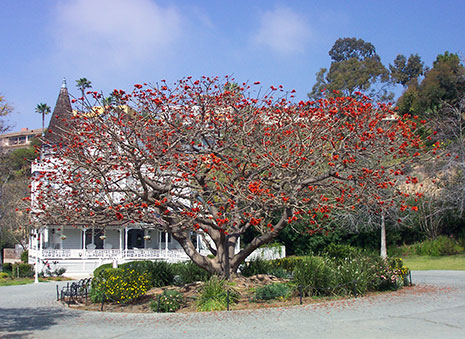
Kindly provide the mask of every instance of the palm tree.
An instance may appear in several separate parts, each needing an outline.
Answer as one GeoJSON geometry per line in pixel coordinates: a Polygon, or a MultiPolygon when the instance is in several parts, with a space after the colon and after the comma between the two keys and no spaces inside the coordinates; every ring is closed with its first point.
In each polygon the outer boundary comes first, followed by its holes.
{"type": "Polygon", "coordinates": [[[92,82],[85,78],[81,78],[78,80],[76,80],[76,84],[77,88],[81,91],[82,95],[83,96],[84,96],[84,92],[87,88],[91,88],[92,87],[91,83],[92,82]]]}
{"type": "Polygon", "coordinates": [[[50,113],[51,111],[51,107],[44,103],[41,103],[36,106],[35,112],[42,114],[42,138],[44,135],[44,123],[45,115],[50,113]]]}

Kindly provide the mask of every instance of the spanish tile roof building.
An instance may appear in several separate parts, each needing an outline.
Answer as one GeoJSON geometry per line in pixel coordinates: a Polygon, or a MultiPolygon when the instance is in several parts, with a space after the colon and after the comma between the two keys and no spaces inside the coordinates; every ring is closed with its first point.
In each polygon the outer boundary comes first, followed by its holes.
{"type": "Polygon", "coordinates": [[[22,128],[20,131],[7,133],[0,135],[0,149],[4,152],[8,152],[8,151],[20,148],[25,148],[29,146],[33,138],[41,134],[43,129],[34,129],[22,128]]]}

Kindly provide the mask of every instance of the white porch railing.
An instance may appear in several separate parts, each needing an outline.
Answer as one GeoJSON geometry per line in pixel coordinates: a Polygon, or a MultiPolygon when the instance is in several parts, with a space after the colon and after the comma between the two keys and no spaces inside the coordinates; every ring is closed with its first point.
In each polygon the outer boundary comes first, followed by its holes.
{"type": "Polygon", "coordinates": [[[116,258],[121,257],[121,251],[118,249],[99,249],[89,250],[85,249],[87,250],[76,250],[80,252],[77,254],[81,257],[88,258],[116,258]]]}
{"type": "MultiPolygon", "coordinates": [[[[35,258],[37,254],[39,254],[39,258],[52,260],[69,259],[162,259],[166,258],[173,259],[188,259],[187,254],[181,249],[132,249],[128,250],[110,249],[97,249],[91,250],[85,249],[43,249],[42,251],[33,249],[29,249],[29,255],[35,258]]],[[[201,251],[202,254],[209,254],[204,251],[201,251]]]]}
{"type": "Polygon", "coordinates": [[[42,162],[33,162],[31,166],[31,173],[38,172],[47,172],[55,170],[53,164],[42,162]]]}

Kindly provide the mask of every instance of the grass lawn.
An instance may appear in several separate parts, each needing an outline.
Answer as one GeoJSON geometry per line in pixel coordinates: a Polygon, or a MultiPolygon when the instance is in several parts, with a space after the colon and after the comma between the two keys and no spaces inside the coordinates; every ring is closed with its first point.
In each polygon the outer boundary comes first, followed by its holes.
{"type": "Polygon", "coordinates": [[[34,282],[34,279],[28,278],[12,279],[9,278],[5,279],[0,279],[0,286],[7,286],[20,285],[29,284],[34,282]]]}
{"type": "MultiPolygon", "coordinates": [[[[34,283],[34,278],[22,278],[18,279],[2,278],[4,279],[0,279],[0,287],[3,286],[8,286],[21,285],[34,283]]],[[[39,282],[57,281],[66,280],[70,280],[66,278],[39,278],[39,282]]]]}
{"type": "Polygon", "coordinates": [[[406,256],[402,258],[405,266],[406,266],[411,270],[465,270],[465,254],[458,254],[460,255],[446,256],[437,257],[427,256],[406,256]]]}

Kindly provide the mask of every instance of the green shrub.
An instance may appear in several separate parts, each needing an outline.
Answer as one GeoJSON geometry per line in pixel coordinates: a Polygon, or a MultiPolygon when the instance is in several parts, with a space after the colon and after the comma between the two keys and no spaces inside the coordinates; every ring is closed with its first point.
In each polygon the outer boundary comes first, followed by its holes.
{"type": "Polygon", "coordinates": [[[51,264],[49,263],[46,264],[43,271],[39,273],[41,277],[60,277],[66,272],[66,268],[57,268],[53,269],[51,265],[56,265],[56,262],[51,264]]]}
{"type": "Polygon", "coordinates": [[[398,257],[404,255],[406,255],[404,250],[402,249],[407,246],[392,246],[388,248],[387,252],[389,257],[393,256],[394,257],[398,257]]]}
{"type": "Polygon", "coordinates": [[[389,258],[388,261],[389,264],[392,268],[397,269],[406,270],[404,274],[406,274],[408,273],[408,269],[405,266],[403,262],[402,258],[396,257],[392,258],[389,258]]]}
{"type": "Polygon", "coordinates": [[[34,272],[33,265],[31,265],[23,263],[18,263],[20,264],[13,264],[12,267],[12,271],[11,275],[16,278],[28,278],[34,276],[34,272]]]}
{"type": "Polygon", "coordinates": [[[265,260],[261,258],[256,258],[248,262],[244,262],[240,267],[240,272],[242,275],[247,277],[259,274],[264,274],[271,275],[275,276],[279,278],[289,278],[291,274],[292,270],[286,269],[291,265],[286,261],[282,261],[286,263],[286,264],[281,265],[281,260],[286,258],[278,259],[270,261],[271,260],[265,260]]]}
{"type": "Polygon", "coordinates": [[[405,278],[408,273],[408,269],[403,264],[401,259],[399,258],[389,260],[385,260],[381,258],[378,258],[372,267],[372,274],[373,278],[371,288],[373,290],[379,291],[392,290],[397,290],[405,284],[405,278]]]}
{"type": "Polygon", "coordinates": [[[176,277],[175,282],[180,285],[183,284],[187,284],[199,281],[208,281],[212,275],[212,274],[205,270],[201,268],[197,265],[191,261],[186,262],[178,263],[172,265],[173,273],[176,277]]]}
{"type": "Polygon", "coordinates": [[[108,268],[99,272],[92,281],[92,285],[90,294],[92,302],[113,301],[119,303],[125,303],[138,298],[145,294],[150,286],[148,277],[146,273],[140,274],[135,269],[119,268],[108,268]]]}
{"type": "Polygon", "coordinates": [[[165,290],[159,297],[157,301],[152,301],[149,306],[155,312],[175,312],[182,307],[184,303],[184,299],[182,294],[175,290],[165,290]]]}
{"type": "Polygon", "coordinates": [[[456,240],[450,237],[444,236],[440,236],[433,240],[428,240],[410,245],[401,246],[398,250],[390,251],[390,255],[397,255],[395,256],[403,255],[410,256],[408,255],[431,256],[438,256],[453,255],[465,252],[464,251],[464,247],[456,240]]]}
{"type": "Polygon", "coordinates": [[[9,276],[9,274],[5,272],[0,272],[0,279],[8,278],[9,276]]]}
{"type": "Polygon", "coordinates": [[[3,262],[2,267],[3,272],[10,273],[11,275],[12,269],[12,264],[10,263],[4,263],[3,262]]]}
{"type": "Polygon", "coordinates": [[[335,287],[335,274],[333,264],[328,259],[319,257],[306,257],[303,261],[298,263],[293,273],[293,282],[298,286],[302,286],[302,291],[305,296],[320,295],[327,295],[331,293],[334,285],[335,287]]]}
{"type": "Polygon", "coordinates": [[[396,271],[396,273],[399,277],[399,280],[403,282],[401,283],[405,286],[406,286],[411,283],[410,282],[408,278],[409,272],[410,272],[409,268],[404,265],[402,258],[396,257],[397,258],[392,258],[388,260],[389,265],[392,269],[396,271]]]}
{"type": "Polygon", "coordinates": [[[149,276],[152,286],[157,287],[161,287],[174,284],[174,272],[171,264],[167,262],[163,261],[156,261],[151,263],[150,267],[149,276]]]}
{"type": "MultiPolygon", "coordinates": [[[[224,310],[227,308],[228,290],[225,280],[221,279],[216,276],[212,276],[204,285],[200,291],[197,301],[197,310],[202,311],[213,311],[224,310]]],[[[229,288],[229,303],[232,304],[237,302],[239,298],[239,294],[234,290],[229,288]]]]}
{"type": "Polygon", "coordinates": [[[161,287],[173,284],[174,280],[174,274],[173,270],[172,265],[164,261],[134,261],[120,265],[121,268],[133,269],[140,274],[147,274],[149,279],[150,287],[161,287]]]}
{"type": "Polygon", "coordinates": [[[401,246],[400,246],[395,249],[388,249],[388,255],[391,256],[397,256],[395,257],[402,256],[408,256],[415,255],[415,252],[414,245],[403,245],[401,246]]]}
{"type": "Polygon", "coordinates": [[[27,264],[28,262],[28,250],[24,250],[21,254],[21,256],[20,257],[22,262],[27,264]]]}
{"type": "Polygon", "coordinates": [[[256,258],[251,260],[247,262],[244,262],[240,267],[240,271],[243,276],[248,277],[259,274],[270,274],[273,268],[272,264],[268,261],[258,257],[256,258]]]}
{"type": "Polygon", "coordinates": [[[352,258],[359,257],[362,253],[362,251],[358,248],[348,245],[331,243],[325,248],[324,253],[324,254],[330,258],[332,258],[338,260],[343,260],[347,258],[352,258]]]}
{"type": "Polygon", "coordinates": [[[109,268],[112,268],[112,263],[107,263],[109,264],[104,264],[96,268],[93,272],[93,277],[98,277],[100,273],[109,268]]]}
{"type": "MultiPolygon", "coordinates": [[[[168,285],[173,284],[174,280],[174,276],[173,265],[163,261],[133,261],[119,265],[119,268],[123,268],[130,269],[134,270],[140,274],[146,274],[149,280],[149,287],[162,287],[168,285]]],[[[94,277],[98,276],[104,270],[112,267],[112,263],[108,263],[100,266],[95,269],[93,273],[94,277]]]]}
{"type": "MultiPolygon", "coordinates": [[[[438,256],[453,255],[458,254],[464,252],[464,248],[459,244],[459,242],[454,239],[450,237],[445,236],[441,236],[431,241],[432,244],[430,245],[433,249],[434,254],[429,254],[432,255],[440,255],[438,256]]],[[[429,243],[428,241],[425,243],[429,243]]]]}
{"type": "MultiPolygon", "coordinates": [[[[458,244],[463,248],[465,248],[465,237],[461,237],[457,239],[458,244]]],[[[465,229],[464,232],[465,234],[465,229]]]]}
{"type": "Polygon", "coordinates": [[[365,294],[372,285],[373,278],[374,278],[372,269],[374,262],[372,258],[368,257],[357,257],[355,258],[348,258],[337,260],[335,264],[335,275],[336,279],[335,284],[336,287],[335,292],[339,295],[345,295],[357,293],[358,294],[365,294]]]}
{"type": "Polygon", "coordinates": [[[277,268],[273,267],[272,268],[268,274],[274,276],[278,278],[289,278],[292,276],[292,272],[290,272],[278,267],[277,268]]]}
{"type": "Polygon", "coordinates": [[[303,257],[300,257],[292,256],[290,257],[286,257],[278,259],[272,260],[271,263],[274,269],[282,269],[287,272],[293,272],[297,264],[303,261],[303,257]]]}
{"type": "Polygon", "coordinates": [[[53,275],[57,277],[60,277],[66,272],[66,268],[62,268],[64,267],[56,269],[53,271],[53,275]]]}
{"type": "Polygon", "coordinates": [[[255,299],[258,300],[267,300],[279,298],[285,298],[289,296],[291,292],[291,288],[287,284],[281,283],[274,283],[272,284],[266,285],[262,287],[257,288],[255,294],[255,299]]]}
{"type": "Polygon", "coordinates": [[[136,272],[140,274],[147,273],[150,269],[151,261],[133,261],[129,262],[118,265],[118,268],[135,270],[136,272]]]}

